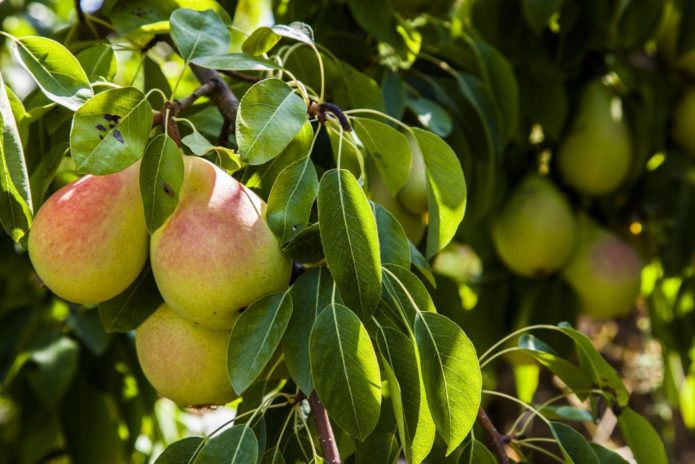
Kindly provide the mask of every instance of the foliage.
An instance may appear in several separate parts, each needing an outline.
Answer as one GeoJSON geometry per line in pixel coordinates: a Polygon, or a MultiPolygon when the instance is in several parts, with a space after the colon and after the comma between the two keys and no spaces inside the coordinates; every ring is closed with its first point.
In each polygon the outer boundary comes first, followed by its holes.
{"type": "Polygon", "coordinates": [[[507,454],[520,462],[623,462],[614,449],[625,444],[638,463],[665,463],[673,449],[640,410],[629,392],[634,388],[577,327],[581,300],[560,274],[525,277],[514,274],[497,254],[491,236],[492,223],[514,190],[530,172],[548,177],[569,199],[574,211],[588,216],[638,250],[644,261],[639,312],[624,321],[646,325],[663,350],[664,376],[658,395],[695,430],[695,362],[692,260],[693,157],[668,131],[672,109],[689,83],[688,53],[695,53],[695,6],[675,0],[623,1],[442,0],[230,2],[169,0],[95,2],[94,9],[73,11],[72,2],[46,0],[20,8],[22,1],[0,4],[5,49],[0,57],[0,222],[7,233],[0,241],[0,463],[75,462],[318,462],[327,457],[318,404],[324,404],[344,462],[395,462],[401,455],[409,462],[502,462],[507,454]],[[140,190],[149,234],[160,228],[177,209],[186,156],[203,156],[265,199],[267,224],[296,269],[288,290],[264,296],[246,308],[231,331],[228,358],[229,385],[241,397],[232,404],[235,420],[190,438],[191,415],[158,398],[139,367],[132,333],[163,301],[148,265],[124,293],[94,307],[64,302],[42,286],[24,251],[34,215],[51,193],[82,175],[110,175],[140,161],[140,190]],[[555,157],[580,111],[580,90],[599,77],[612,91],[627,125],[633,160],[619,188],[603,196],[580,195],[557,173],[555,157]],[[480,415],[501,401],[514,415],[503,436],[480,415]],[[617,433],[596,443],[585,431],[610,414],[617,416],[617,433]],[[541,391],[539,365],[561,385],[560,394],[541,391]],[[504,387],[502,359],[512,365],[516,389],[504,387]]]}

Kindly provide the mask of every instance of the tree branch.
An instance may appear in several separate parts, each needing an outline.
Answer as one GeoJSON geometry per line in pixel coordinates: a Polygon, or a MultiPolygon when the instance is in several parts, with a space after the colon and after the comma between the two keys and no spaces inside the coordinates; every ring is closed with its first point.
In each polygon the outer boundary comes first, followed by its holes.
{"type": "Polygon", "coordinates": [[[332,464],[341,464],[341,460],[330,421],[326,410],[315,391],[314,390],[308,399],[311,409],[315,419],[324,457],[327,463],[332,464]]]}
{"type": "Polygon", "coordinates": [[[499,460],[500,464],[511,464],[506,452],[505,445],[508,441],[507,437],[499,433],[491,421],[482,407],[480,407],[478,413],[477,420],[485,431],[494,447],[495,452],[499,460]]]}
{"type": "Polygon", "coordinates": [[[190,67],[197,79],[203,84],[213,81],[216,83],[215,88],[210,95],[211,100],[215,103],[223,117],[230,123],[230,130],[234,129],[239,101],[226,83],[217,71],[201,67],[191,63],[190,67]]]}
{"type": "Polygon", "coordinates": [[[238,71],[228,70],[220,70],[219,72],[228,76],[235,78],[239,80],[253,83],[258,82],[264,79],[263,77],[255,76],[244,73],[238,71]]]}

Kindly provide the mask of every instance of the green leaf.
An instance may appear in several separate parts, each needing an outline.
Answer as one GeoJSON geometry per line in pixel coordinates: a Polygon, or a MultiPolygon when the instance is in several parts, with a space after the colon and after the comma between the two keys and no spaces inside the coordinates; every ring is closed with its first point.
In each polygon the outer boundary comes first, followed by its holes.
{"type": "Polygon", "coordinates": [[[317,196],[319,184],[316,172],[311,158],[307,157],[293,163],[280,172],[272,189],[268,200],[266,216],[268,225],[282,244],[287,243],[301,231],[307,227],[313,203],[317,196]]]}
{"type": "Polygon", "coordinates": [[[371,204],[373,213],[376,221],[380,253],[380,259],[382,264],[394,264],[404,268],[408,268],[410,264],[410,249],[407,237],[402,227],[395,217],[385,208],[378,204],[372,202],[371,204]]]}
{"type": "Polygon", "coordinates": [[[620,406],[626,406],[629,399],[629,394],[621,378],[615,370],[603,357],[594,346],[587,336],[564,323],[558,324],[562,332],[569,336],[574,342],[579,356],[581,368],[593,379],[595,383],[605,390],[610,389],[615,396],[617,401],[620,406]]]}
{"type": "Polygon", "coordinates": [[[522,4],[524,16],[525,19],[533,31],[538,35],[546,28],[551,17],[559,11],[563,5],[565,0],[523,0],[522,4]]]}
{"type": "Polygon", "coordinates": [[[181,139],[181,142],[185,145],[190,149],[192,153],[198,156],[202,156],[206,154],[210,150],[214,149],[214,145],[213,145],[194,127],[192,127],[192,132],[181,139]]]}
{"type": "Polygon", "coordinates": [[[618,425],[621,432],[632,452],[637,464],[664,464],[668,463],[668,459],[663,442],[660,435],[646,419],[628,407],[622,410],[618,418],[618,425]]]}
{"type": "Polygon", "coordinates": [[[596,443],[590,443],[590,445],[597,456],[601,464],[628,464],[628,462],[615,452],[607,448],[596,443]]]}
{"type": "Polygon", "coordinates": [[[214,464],[218,463],[233,464],[247,464],[256,462],[258,454],[258,442],[252,429],[246,425],[238,425],[225,430],[207,441],[195,458],[192,464],[214,464]]]}
{"type": "Polygon", "coordinates": [[[281,69],[280,67],[272,61],[245,53],[232,53],[221,55],[205,56],[194,59],[192,63],[206,68],[229,71],[269,71],[281,69]]]}
{"type": "Polygon", "coordinates": [[[93,96],[89,80],[78,59],[74,56],[61,44],[53,40],[43,37],[25,37],[15,40],[15,53],[20,63],[34,79],[45,95],[53,101],[75,112],[86,100],[93,96]]]}
{"type": "Polygon", "coordinates": [[[79,172],[100,175],[115,173],[129,166],[141,158],[145,150],[152,124],[152,110],[144,94],[134,87],[109,89],[98,94],[85,103],[75,114],[70,134],[71,155],[79,172]]]}
{"type": "Polygon", "coordinates": [[[302,264],[313,264],[322,261],[325,257],[322,245],[320,233],[320,225],[317,223],[309,226],[301,231],[288,243],[283,247],[283,251],[293,260],[302,264]]]}
{"type": "Polygon", "coordinates": [[[367,198],[353,175],[348,170],[333,170],[326,172],[320,181],[318,199],[318,213],[321,239],[329,268],[347,305],[356,310],[363,320],[368,320],[379,301],[381,290],[381,272],[379,258],[379,246],[376,222],[371,212],[367,198]]]}
{"type": "Polygon", "coordinates": [[[301,22],[293,22],[288,25],[277,24],[271,27],[265,26],[257,28],[249,37],[247,37],[242,45],[243,52],[253,55],[260,55],[268,52],[284,37],[311,45],[314,43],[313,31],[309,25],[301,22]]]}
{"type": "Polygon", "coordinates": [[[2,128],[0,135],[0,222],[5,230],[14,241],[18,241],[28,232],[32,221],[33,205],[24,152],[6,88],[0,74],[0,121],[2,128]]]}
{"type": "Polygon", "coordinates": [[[342,429],[361,440],[365,439],[377,425],[380,413],[381,393],[381,380],[378,361],[368,333],[356,315],[346,307],[339,304],[331,304],[318,315],[311,332],[310,341],[310,358],[313,381],[317,393],[325,405],[330,416],[342,429]]]}
{"type": "Polygon", "coordinates": [[[409,242],[411,260],[411,264],[427,281],[432,287],[436,287],[435,279],[432,268],[427,260],[417,247],[411,242],[409,242]]]}
{"type": "Polygon", "coordinates": [[[411,162],[411,152],[406,136],[390,126],[375,120],[363,118],[351,118],[351,125],[377,167],[381,175],[394,195],[405,185],[409,178],[411,162]]]}
{"type": "Polygon", "coordinates": [[[565,459],[568,464],[600,464],[598,458],[591,447],[588,441],[577,431],[573,428],[565,424],[558,422],[551,422],[550,428],[553,435],[557,441],[560,448],[565,459]]]}
{"type": "Polygon", "coordinates": [[[110,341],[110,336],[106,333],[104,328],[101,323],[98,310],[90,309],[83,311],[76,311],[71,313],[67,320],[67,325],[72,331],[94,355],[100,356],[104,353],[108,346],[110,341]]]}
{"type": "Polygon", "coordinates": [[[147,265],[133,283],[123,292],[112,299],[100,304],[99,309],[100,318],[106,332],[128,332],[135,329],[151,315],[161,304],[163,300],[159,294],[150,266],[147,265]]]}
{"type": "Polygon", "coordinates": [[[112,80],[116,73],[117,63],[115,54],[110,44],[106,43],[100,43],[82,50],[75,56],[86,73],[90,82],[94,82],[99,80],[103,80],[107,81],[112,80]]]}
{"type": "Polygon", "coordinates": [[[418,120],[423,126],[441,137],[446,137],[451,133],[453,126],[452,120],[449,115],[443,107],[434,101],[421,97],[409,97],[406,100],[407,107],[414,113],[418,120]]]}
{"type": "Polygon", "coordinates": [[[394,329],[380,326],[377,338],[377,344],[385,363],[384,367],[388,381],[400,438],[400,442],[403,448],[408,462],[418,464],[423,461],[431,449],[435,438],[435,427],[427,400],[418,355],[412,340],[394,329]]]}
{"type": "Polygon", "coordinates": [[[295,93],[287,84],[277,79],[266,79],[255,84],[242,96],[237,114],[236,127],[236,137],[242,159],[252,165],[263,164],[276,156],[288,145],[303,126],[307,118],[307,109],[302,98],[295,93]]]}
{"type": "Polygon", "coordinates": [[[466,444],[458,461],[459,464],[497,464],[497,460],[490,450],[482,444],[479,440],[472,438],[466,444]]]}
{"type": "Polygon", "coordinates": [[[293,311],[293,303],[289,294],[276,293],[261,298],[250,305],[241,315],[234,326],[231,333],[227,359],[229,376],[234,390],[240,395],[249,387],[263,370],[272,357],[283,337],[293,311]]]}
{"type": "Polygon", "coordinates": [[[201,12],[189,9],[177,9],[170,15],[170,35],[186,64],[199,57],[220,55],[228,52],[230,41],[230,33],[222,18],[214,10],[207,10],[201,12]]]}
{"type": "Polygon", "coordinates": [[[383,292],[382,301],[401,321],[405,317],[410,327],[414,327],[414,323],[417,313],[422,312],[436,312],[435,306],[429,293],[421,281],[412,273],[407,269],[393,264],[389,264],[384,266],[383,292]]]}
{"type": "Polygon", "coordinates": [[[283,342],[286,364],[291,377],[303,392],[308,395],[313,391],[309,353],[309,338],[314,321],[322,310],[331,303],[334,282],[327,268],[323,267],[311,269],[300,276],[290,289],[294,309],[287,328],[283,342]]]}
{"type": "Polygon", "coordinates": [[[359,71],[350,65],[344,62],[339,62],[337,74],[338,80],[332,89],[334,96],[335,103],[344,108],[368,108],[380,111],[385,110],[384,98],[378,83],[371,77],[359,71]]]}
{"type": "Polygon", "coordinates": [[[67,141],[53,145],[41,160],[39,164],[33,171],[31,175],[30,180],[32,198],[32,202],[35,208],[38,208],[42,203],[45,195],[52,182],[61,163],[68,151],[69,145],[67,141]]]}
{"type": "Polygon", "coordinates": [[[179,193],[184,177],[184,165],[182,155],[176,143],[168,135],[161,134],[151,140],[145,152],[140,168],[139,180],[146,221],[150,234],[161,227],[175,210],[179,199],[179,193]]]}
{"type": "Polygon", "coordinates": [[[158,458],[155,462],[155,464],[187,464],[192,463],[196,453],[203,439],[199,437],[188,437],[175,442],[168,446],[158,458]]]}
{"type": "Polygon", "coordinates": [[[475,348],[461,328],[446,317],[435,313],[419,312],[415,320],[415,334],[417,347],[420,356],[425,389],[433,418],[438,432],[448,446],[447,454],[451,453],[463,440],[470,431],[476,419],[481,400],[482,377],[475,348]]]}
{"type": "Polygon", "coordinates": [[[381,402],[381,411],[379,421],[371,434],[362,442],[356,443],[355,458],[356,464],[371,464],[376,463],[391,464],[395,464],[400,456],[400,446],[397,436],[397,427],[391,402],[386,399],[381,402]]]}
{"type": "Polygon", "coordinates": [[[449,145],[433,133],[417,128],[412,128],[416,144],[411,144],[412,148],[419,147],[422,153],[426,168],[428,187],[428,199],[429,221],[427,237],[427,257],[430,258],[446,246],[454,236],[465,214],[467,192],[464,175],[457,157],[449,145]]]}
{"type": "Polygon", "coordinates": [[[34,393],[44,407],[53,410],[58,404],[72,382],[78,366],[79,344],[72,339],[57,333],[52,333],[47,339],[41,340],[41,345],[32,349],[30,360],[32,367],[27,372],[27,380],[34,393]]]}
{"type": "MultiPolygon", "coordinates": [[[[143,64],[144,86],[145,89],[159,89],[166,95],[172,95],[172,89],[168,80],[162,71],[162,67],[154,60],[149,55],[145,55],[143,64]]],[[[148,100],[154,108],[162,108],[165,102],[165,98],[158,92],[154,92],[148,95],[148,100]]]]}

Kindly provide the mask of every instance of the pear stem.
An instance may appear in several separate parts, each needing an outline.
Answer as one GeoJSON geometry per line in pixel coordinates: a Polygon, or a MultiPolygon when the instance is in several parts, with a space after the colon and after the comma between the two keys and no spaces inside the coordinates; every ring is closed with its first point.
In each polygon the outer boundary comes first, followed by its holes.
{"type": "Polygon", "coordinates": [[[329,419],[328,414],[326,410],[315,391],[308,398],[312,413],[315,419],[319,437],[325,459],[328,464],[341,464],[341,460],[333,431],[329,419]]]}

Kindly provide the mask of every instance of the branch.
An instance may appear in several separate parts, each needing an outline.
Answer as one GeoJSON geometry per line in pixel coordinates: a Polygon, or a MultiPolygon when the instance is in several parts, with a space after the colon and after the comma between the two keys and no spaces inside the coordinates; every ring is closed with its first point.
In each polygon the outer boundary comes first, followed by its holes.
{"type": "Polygon", "coordinates": [[[229,70],[220,70],[219,72],[226,75],[237,79],[243,81],[254,83],[258,82],[264,79],[264,77],[260,77],[251,75],[237,71],[229,70]]]}
{"type": "Polygon", "coordinates": [[[315,419],[319,436],[323,451],[324,457],[327,463],[332,464],[341,464],[341,461],[334,434],[326,410],[315,391],[314,390],[308,399],[313,414],[315,419]]]}
{"type": "Polygon", "coordinates": [[[480,407],[478,413],[477,420],[485,431],[494,447],[495,452],[499,460],[500,464],[511,464],[506,452],[505,445],[508,441],[507,437],[499,433],[491,421],[482,407],[480,407]]]}
{"type": "Polygon", "coordinates": [[[231,128],[234,128],[239,101],[227,84],[221,77],[217,71],[200,67],[192,63],[190,66],[197,79],[203,84],[213,81],[216,83],[215,88],[210,95],[211,100],[215,103],[223,117],[231,124],[231,128]]]}

